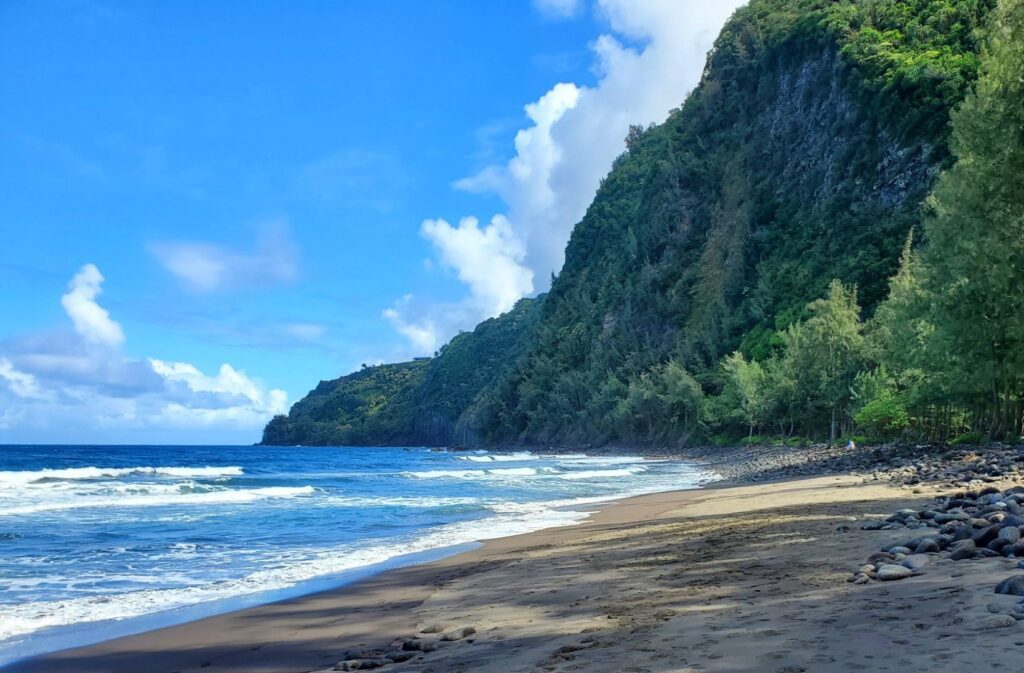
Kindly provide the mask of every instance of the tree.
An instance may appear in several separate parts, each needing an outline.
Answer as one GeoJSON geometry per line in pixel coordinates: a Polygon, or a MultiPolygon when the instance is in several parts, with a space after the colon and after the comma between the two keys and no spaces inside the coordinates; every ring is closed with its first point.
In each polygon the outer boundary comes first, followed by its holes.
{"type": "Polygon", "coordinates": [[[864,352],[864,340],[855,288],[846,286],[836,280],[830,284],[827,297],[810,303],[808,309],[812,317],[787,329],[785,336],[784,369],[793,381],[793,398],[791,403],[799,409],[796,413],[812,424],[816,418],[826,415],[830,418],[829,431],[830,441],[835,441],[840,424],[847,419],[851,398],[851,386],[863,360],[864,352]]]}
{"type": "Polygon", "coordinates": [[[741,352],[736,351],[723,360],[723,369],[727,377],[727,386],[732,394],[728,396],[736,407],[736,411],[748,427],[748,439],[753,436],[755,427],[760,426],[765,420],[770,400],[769,392],[767,388],[768,381],[764,368],[757,362],[748,362],[741,352]]]}
{"type": "Polygon", "coordinates": [[[926,222],[927,247],[924,255],[929,289],[933,298],[935,326],[947,338],[954,361],[935,365],[954,368],[960,395],[981,403],[993,437],[1021,433],[1021,395],[1024,391],[1024,48],[1024,0],[1002,0],[993,15],[980,76],[974,90],[953,114],[951,147],[957,163],[941,176],[929,204],[934,215],[926,222]]]}

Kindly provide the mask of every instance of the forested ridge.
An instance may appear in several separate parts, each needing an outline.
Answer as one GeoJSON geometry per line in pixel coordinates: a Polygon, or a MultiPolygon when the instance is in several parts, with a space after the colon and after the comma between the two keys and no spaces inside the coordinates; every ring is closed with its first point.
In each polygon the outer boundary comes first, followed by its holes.
{"type": "Polygon", "coordinates": [[[1024,407],[1024,0],[754,0],[729,21],[714,45],[701,84],[661,126],[635,128],[566,248],[566,263],[547,294],[458,337],[434,360],[373,368],[322,385],[267,427],[264,443],[601,444],[657,445],[838,437],[960,439],[1021,436],[1024,407]],[[493,364],[478,371],[466,365],[469,352],[493,364]],[[321,403],[331,397],[364,403],[321,403]]]}

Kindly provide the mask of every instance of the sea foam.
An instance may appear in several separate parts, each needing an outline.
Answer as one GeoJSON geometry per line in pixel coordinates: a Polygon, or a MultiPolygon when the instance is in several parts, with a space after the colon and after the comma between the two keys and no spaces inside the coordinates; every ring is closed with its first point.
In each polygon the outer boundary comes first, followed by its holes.
{"type": "Polygon", "coordinates": [[[104,468],[90,467],[55,469],[44,469],[32,471],[0,471],[0,484],[9,485],[29,484],[52,481],[114,479],[130,476],[166,476],[180,478],[211,478],[239,476],[244,473],[243,468],[237,466],[215,467],[140,467],[104,468]]]}

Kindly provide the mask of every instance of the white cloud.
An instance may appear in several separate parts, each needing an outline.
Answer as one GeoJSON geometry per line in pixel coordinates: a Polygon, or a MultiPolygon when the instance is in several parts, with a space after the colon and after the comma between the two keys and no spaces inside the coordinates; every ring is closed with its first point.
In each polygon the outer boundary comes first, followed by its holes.
{"type": "Polygon", "coordinates": [[[45,397],[38,384],[36,377],[30,374],[24,372],[18,371],[8,359],[4,358],[0,358],[0,379],[17,397],[39,399],[45,397]]]}
{"type": "MultiPolygon", "coordinates": [[[[699,81],[708,51],[726,19],[742,2],[735,0],[708,2],[696,0],[597,0],[597,13],[606,20],[611,31],[598,37],[591,46],[598,81],[592,87],[560,82],[536,101],[524,107],[529,124],[514,136],[515,155],[504,165],[492,165],[454,184],[460,190],[497,193],[506,205],[501,241],[507,241],[513,254],[505,255],[519,267],[531,271],[536,283],[521,283],[526,274],[516,274],[500,295],[502,307],[534,291],[546,289],[547,279],[562,268],[565,247],[573,227],[580,221],[614,159],[624,150],[624,139],[631,124],[661,123],[699,81]]],[[[470,290],[470,302],[478,309],[474,315],[463,311],[457,320],[434,320],[446,327],[438,336],[439,341],[495,313],[473,299],[479,296],[473,281],[463,277],[462,266],[451,263],[470,290]]],[[[569,15],[578,3],[538,0],[537,7],[550,14],[569,15]]]]}
{"type": "Polygon", "coordinates": [[[533,272],[521,265],[525,250],[504,216],[496,215],[488,226],[481,229],[475,217],[464,217],[455,228],[442,219],[423,221],[421,228],[421,234],[435,246],[444,265],[456,271],[459,279],[469,287],[472,301],[484,315],[496,315],[510,310],[516,301],[533,290],[533,272]]]}
{"type": "Polygon", "coordinates": [[[600,36],[592,45],[599,81],[592,87],[561,83],[525,109],[532,125],[515,135],[516,155],[504,166],[489,166],[476,175],[455,183],[460,189],[497,191],[509,208],[508,217],[514,232],[527,246],[526,262],[540,280],[561,269],[565,246],[573,227],[583,216],[610,164],[624,149],[623,142],[630,124],[661,123],[699,81],[709,49],[726,18],[742,3],[733,0],[711,3],[688,0],[601,0],[596,4],[613,31],[600,36]],[[640,48],[625,46],[616,35],[644,43],[640,48]]]}
{"type": "Polygon", "coordinates": [[[195,241],[155,242],[148,246],[151,252],[163,266],[193,291],[210,292],[254,286],[262,286],[292,281],[297,276],[298,260],[297,248],[291,240],[287,225],[283,220],[266,224],[261,228],[255,249],[247,253],[235,251],[216,244],[195,241]]]}
{"type": "Polygon", "coordinates": [[[136,359],[123,354],[124,334],[119,324],[95,301],[104,278],[93,264],[86,264],[72,280],[61,302],[76,331],[63,333],[27,335],[0,342],[0,428],[18,433],[26,440],[62,438],[66,441],[103,441],[112,430],[122,437],[127,430],[145,434],[167,429],[219,431],[217,437],[237,440],[239,436],[224,433],[244,431],[249,439],[275,414],[287,412],[287,394],[283,390],[271,389],[229,364],[222,364],[216,374],[208,375],[190,363],[166,361],[154,358],[136,359]]]}
{"type": "Polygon", "coordinates": [[[494,316],[512,309],[516,302],[533,291],[533,272],[522,264],[525,248],[503,215],[496,215],[483,229],[475,217],[465,217],[455,226],[442,219],[423,221],[420,232],[434,247],[443,266],[455,272],[460,281],[468,286],[469,296],[459,302],[426,306],[416,303],[412,295],[406,295],[392,307],[384,310],[382,314],[397,332],[408,340],[416,354],[430,354],[457,331],[471,328],[482,319],[494,316]]]}
{"type": "Polygon", "coordinates": [[[413,300],[413,295],[407,294],[392,307],[383,310],[382,314],[391,324],[395,330],[408,339],[417,354],[431,354],[442,344],[442,336],[436,321],[432,318],[409,319],[406,314],[413,300]]]}
{"type": "Polygon", "coordinates": [[[68,293],[62,296],[61,302],[77,333],[88,342],[105,346],[117,347],[121,345],[125,338],[121,326],[110,318],[109,313],[96,303],[96,297],[102,292],[101,288],[104,278],[95,265],[86,263],[70,281],[68,293]]]}
{"type": "Polygon", "coordinates": [[[554,18],[571,18],[579,14],[583,4],[581,0],[532,0],[536,9],[546,16],[554,18]]]}
{"type": "Polygon", "coordinates": [[[247,425],[261,425],[274,415],[285,413],[287,409],[287,395],[283,390],[275,389],[267,391],[257,382],[228,364],[222,364],[216,377],[207,375],[190,363],[170,362],[149,358],[148,362],[154,371],[168,382],[173,389],[176,385],[180,391],[186,393],[183,400],[169,400],[161,408],[158,418],[175,423],[186,423],[199,422],[207,425],[226,422],[247,425]],[[203,401],[199,404],[195,403],[197,399],[203,401]]]}

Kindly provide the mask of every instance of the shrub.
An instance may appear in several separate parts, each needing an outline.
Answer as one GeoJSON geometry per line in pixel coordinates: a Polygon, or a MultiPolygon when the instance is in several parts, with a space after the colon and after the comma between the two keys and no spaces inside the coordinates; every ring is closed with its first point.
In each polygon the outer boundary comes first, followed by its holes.
{"type": "Polygon", "coordinates": [[[954,446],[970,444],[978,444],[986,441],[987,437],[983,432],[973,431],[961,434],[950,441],[950,445],[954,446]]]}

